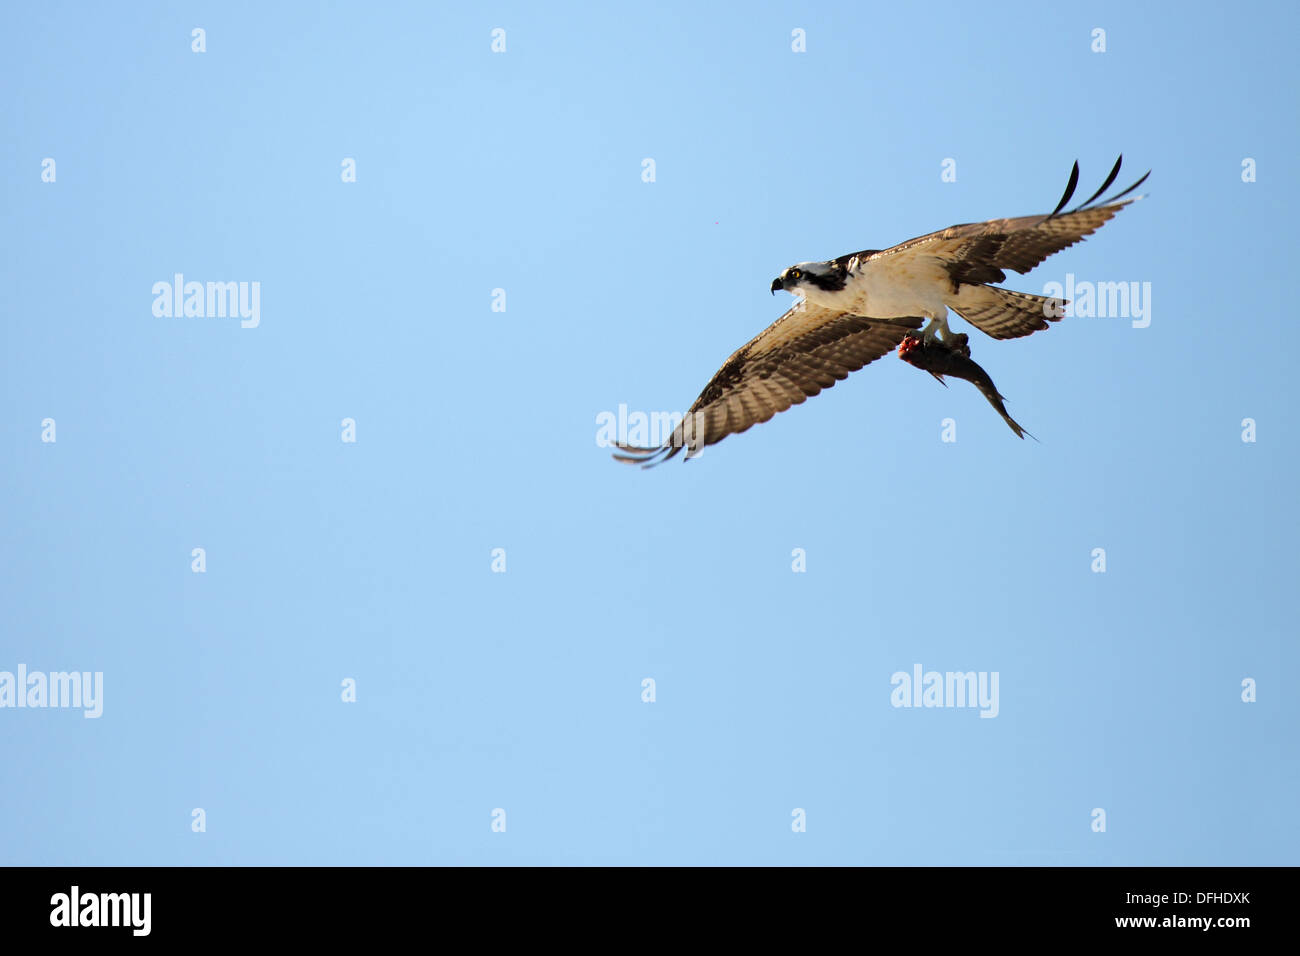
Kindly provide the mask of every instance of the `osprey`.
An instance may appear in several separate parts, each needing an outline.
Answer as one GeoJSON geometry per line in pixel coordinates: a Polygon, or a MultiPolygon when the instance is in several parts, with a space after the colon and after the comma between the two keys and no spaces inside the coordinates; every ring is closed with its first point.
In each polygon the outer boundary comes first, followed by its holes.
{"type": "Polygon", "coordinates": [[[739,433],[812,396],[903,344],[919,328],[921,345],[970,355],[963,336],[953,335],[946,320],[950,309],[993,339],[1018,338],[1043,329],[1061,317],[1067,301],[995,287],[1011,271],[1023,274],[1094,232],[1140,196],[1120,201],[1147,180],[1149,172],[1127,189],[1106,200],[1097,201],[1119,175],[1121,156],[1100,188],[1082,204],[1062,214],[1078,185],[1079,167],[1076,161],[1062,198],[1052,213],[956,225],[880,250],[864,250],[826,261],[802,262],[787,268],[771,282],[771,292],[788,291],[800,300],[782,316],[728,358],[663,444],[652,449],[618,442],[617,460],[649,467],[666,461],[688,447],[687,460],[730,434],[739,433]]]}

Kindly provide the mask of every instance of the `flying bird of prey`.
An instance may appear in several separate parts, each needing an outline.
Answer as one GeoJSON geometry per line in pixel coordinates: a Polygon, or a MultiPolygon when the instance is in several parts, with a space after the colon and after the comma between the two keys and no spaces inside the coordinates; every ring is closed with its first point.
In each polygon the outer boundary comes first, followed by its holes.
{"type": "Polygon", "coordinates": [[[788,291],[800,300],[781,317],[727,359],[665,442],[653,449],[617,442],[618,460],[650,467],[672,458],[686,447],[688,459],[730,434],[739,433],[820,392],[892,350],[928,320],[920,335],[922,345],[958,348],[946,319],[950,309],[993,339],[1017,338],[1045,328],[1062,316],[1066,301],[994,287],[1010,271],[1025,274],[1050,256],[1083,240],[1138,198],[1122,199],[1145,182],[1149,172],[1127,189],[1110,198],[1097,201],[1118,177],[1122,155],[1100,188],[1090,198],[1070,211],[1062,212],[1077,187],[1080,169],[1076,161],[1063,196],[1052,213],[956,225],[880,250],[865,250],[826,261],[802,262],[785,269],[771,284],[771,292],[788,291]]]}

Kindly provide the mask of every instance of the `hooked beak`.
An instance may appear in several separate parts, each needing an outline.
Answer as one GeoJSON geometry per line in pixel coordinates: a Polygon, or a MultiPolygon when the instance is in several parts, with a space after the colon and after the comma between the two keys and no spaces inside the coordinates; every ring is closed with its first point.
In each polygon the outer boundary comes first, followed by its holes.
{"type": "Polygon", "coordinates": [[[776,291],[784,289],[784,283],[782,278],[780,277],[774,279],[771,285],[771,292],[773,296],[776,291]]]}

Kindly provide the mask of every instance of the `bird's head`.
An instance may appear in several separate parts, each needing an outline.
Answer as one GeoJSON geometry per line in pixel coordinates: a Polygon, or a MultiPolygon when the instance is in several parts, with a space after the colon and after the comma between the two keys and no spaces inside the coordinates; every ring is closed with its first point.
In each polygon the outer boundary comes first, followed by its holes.
{"type": "Polygon", "coordinates": [[[805,296],[810,286],[821,288],[826,282],[835,267],[835,263],[805,262],[790,266],[771,282],[771,291],[773,295],[779,290],[784,290],[798,296],[805,296]]]}
{"type": "Polygon", "coordinates": [[[771,292],[774,296],[779,289],[794,292],[804,275],[803,270],[797,266],[790,266],[771,282],[771,292]]]}

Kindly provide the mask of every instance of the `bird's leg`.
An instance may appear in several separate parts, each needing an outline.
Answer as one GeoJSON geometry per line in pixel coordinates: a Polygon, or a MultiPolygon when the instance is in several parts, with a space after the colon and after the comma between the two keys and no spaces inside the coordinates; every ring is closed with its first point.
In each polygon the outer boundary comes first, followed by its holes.
{"type": "Polygon", "coordinates": [[[935,316],[931,315],[928,322],[921,332],[921,337],[925,347],[932,347],[936,342],[947,347],[954,336],[949,327],[945,316],[935,316]]]}
{"type": "Polygon", "coordinates": [[[949,327],[945,316],[931,316],[928,323],[921,332],[922,344],[926,347],[931,347],[937,345],[949,351],[960,354],[967,358],[971,357],[968,342],[969,336],[963,333],[953,333],[949,327]]]}
{"type": "Polygon", "coordinates": [[[920,337],[924,347],[932,347],[938,338],[938,320],[931,316],[928,321],[920,333],[920,337]]]}

